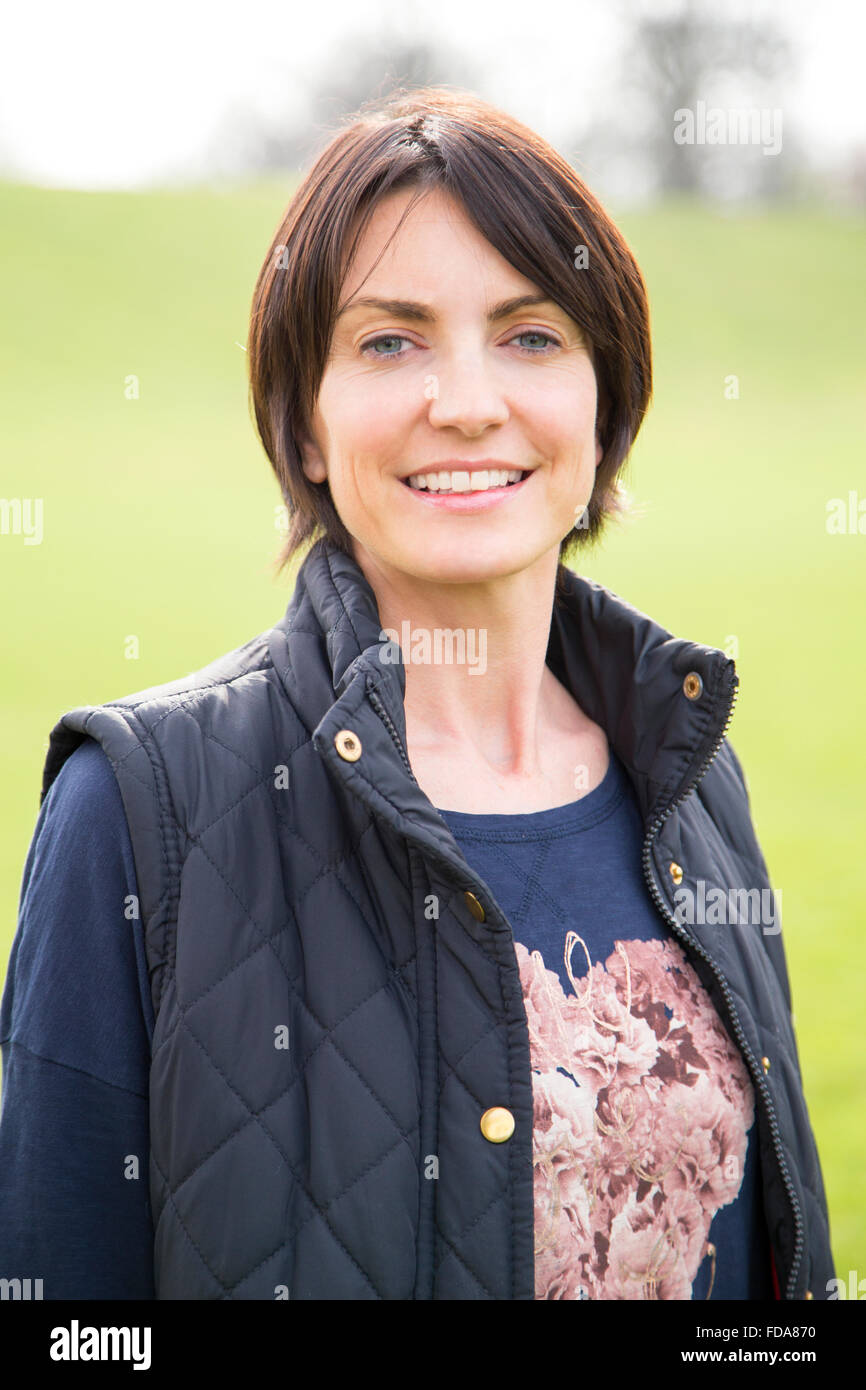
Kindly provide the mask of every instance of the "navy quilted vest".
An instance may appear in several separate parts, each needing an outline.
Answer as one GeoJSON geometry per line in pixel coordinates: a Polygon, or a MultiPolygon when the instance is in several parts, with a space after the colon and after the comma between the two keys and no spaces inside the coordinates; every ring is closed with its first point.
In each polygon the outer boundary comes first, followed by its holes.
{"type": "MultiPolygon", "coordinates": [[[[528,1033],[510,925],[412,775],[405,750],[404,667],[385,659],[375,595],[355,561],[320,540],[305,558],[284,620],[192,676],[63,716],[52,731],[41,795],[85,734],[96,739],[112,760],[133,844],[155,1015],[150,1094],[150,1179],[157,1297],[167,1299],[533,1299],[532,1092],[528,1033]],[[510,1109],[516,1128],[507,1143],[487,1142],[478,1120],[493,1105],[510,1109]]],[[[674,862],[689,882],[769,887],[741,770],[725,736],[736,690],[735,664],[720,651],[676,638],[602,586],[568,573],[553,614],[547,662],[592,719],[602,726],[630,774],[647,828],[643,872],[660,912],[682,941],[747,1062],[759,1097],[759,1140],[767,1220],[782,1297],[820,1296],[833,1273],[823,1184],[801,1086],[781,939],[755,928],[673,927],[674,862]]]]}

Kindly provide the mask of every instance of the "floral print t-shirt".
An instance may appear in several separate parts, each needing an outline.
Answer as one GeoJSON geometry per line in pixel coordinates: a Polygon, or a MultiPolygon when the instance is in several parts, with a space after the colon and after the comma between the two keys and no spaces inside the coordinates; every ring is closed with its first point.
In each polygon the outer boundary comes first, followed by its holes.
{"type": "Polygon", "coordinates": [[[599,787],[569,805],[529,814],[480,815],[440,810],[468,862],[489,886],[513,929],[529,1028],[534,1102],[535,1299],[770,1299],[774,1298],[757,1154],[754,1092],[746,1066],[684,950],[653,903],[641,867],[643,824],[628,773],[611,748],[608,771],[599,787]]]}

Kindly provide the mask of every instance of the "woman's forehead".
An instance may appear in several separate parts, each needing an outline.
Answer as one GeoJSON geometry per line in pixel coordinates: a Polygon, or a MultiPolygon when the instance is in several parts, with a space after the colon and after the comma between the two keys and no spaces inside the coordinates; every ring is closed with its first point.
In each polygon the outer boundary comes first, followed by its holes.
{"type": "Polygon", "coordinates": [[[473,278],[476,272],[494,289],[497,301],[507,297],[536,296],[540,305],[544,297],[538,286],[510,264],[483,235],[458,201],[440,189],[427,191],[420,202],[407,209],[412,190],[388,195],[374,210],[358,244],[344,280],[340,297],[341,314],[353,306],[373,308],[372,299],[423,301],[430,305],[447,296],[449,267],[453,276],[461,264],[473,278]]]}

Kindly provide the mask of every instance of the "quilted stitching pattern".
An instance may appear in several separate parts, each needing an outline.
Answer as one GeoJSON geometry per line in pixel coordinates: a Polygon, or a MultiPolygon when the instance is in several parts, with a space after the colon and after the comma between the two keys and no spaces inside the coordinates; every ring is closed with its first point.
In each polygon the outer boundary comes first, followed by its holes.
{"type": "MultiPolygon", "coordinates": [[[[284,1284],[293,1298],[532,1298],[532,1100],[527,1031],[510,929],[488,894],[484,924],[470,917],[462,893],[479,888],[440,819],[410,785],[392,734],[365,696],[374,686],[402,735],[400,692],[360,659],[379,631],[359,570],[321,546],[305,563],[284,622],[186,680],[65,715],[53,732],[42,795],[81,733],[100,739],[115,768],[132,834],[157,1019],[151,1071],[151,1181],[158,1297],[203,1299],[270,1298],[284,1284]],[[478,1118],[490,1104],[506,1104],[518,1122],[512,1142],[490,1146],[479,1133],[478,1118]],[[364,762],[343,765],[332,750],[334,732],[348,725],[363,739],[364,762]],[[440,1169],[432,1185],[423,1175],[432,1144],[440,1169]],[[432,893],[440,916],[429,922],[422,907],[432,893]],[[275,786],[276,767],[288,768],[288,788],[275,786]],[[278,1028],[287,1029],[289,1048],[274,1046],[278,1028]]],[[[711,709],[677,702],[684,669],[702,669],[708,690],[720,688],[719,654],[678,641],[599,586],[575,579],[569,589],[583,657],[576,667],[562,616],[555,616],[550,659],[592,717],[603,722],[633,778],[644,812],[674,791],[716,737],[711,709]],[[613,677],[640,700],[620,719],[613,677]]],[[[789,1167],[797,1174],[809,1236],[801,1283],[823,1272],[830,1256],[818,1155],[805,1137],[793,1034],[782,997],[788,983],[780,945],[742,935],[704,942],[723,970],[752,1047],[778,1057],[771,1084],[789,1167]]],[[[705,779],[668,820],[654,850],[659,884],[668,892],[663,865],[673,857],[723,882],[767,880],[737,762],[725,743],[705,779]]],[[[789,1205],[767,1133],[763,1137],[768,1222],[785,1260],[791,1252],[789,1205]]]]}
{"type": "MultiPolygon", "coordinates": [[[[120,716],[147,748],[151,779],[136,766],[135,747],[112,759],[122,787],[149,803],[142,816],[171,822],[162,839],[179,845],[177,875],[163,852],[164,879],[156,903],[179,902],[171,969],[161,978],[152,1059],[152,1182],[160,1297],[272,1297],[275,1283],[290,1283],[293,1296],[328,1296],[325,1285],[350,1297],[412,1297],[413,1265],[395,1273],[394,1252],[386,1248],[381,1271],[370,1268],[371,1231],[358,1212],[376,1211],[381,1183],[407,1191],[406,1233],[414,1238],[421,1173],[414,1024],[401,1021],[407,1064],[394,1078],[390,1059],[369,1040],[395,1036],[395,1012],[412,1015],[416,991],[412,904],[406,892],[402,951],[388,958],[376,938],[382,933],[358,862],[374,864],[373,879],[388,874],[379,826],[365,807],[356,808],[350,832],[319,758],[310,756],[309,731],[274,693],[274,671],[263,661],[256,672],[171,696],[168,711],[159,696],[113,703],[88,714],[86,732],[111,742],[104,721],[120,716]],[[256,1000],[251,1012],[291,1024],[290,1072],[266,1028],[256,1041],[220,1024],[244,1010],[243,999],[256,1000]],[[362,954],[345,970],[305,970],[307,955],[319,953],[333,958],[340,935],[362,954]],[[328,1276],[306,1288],[281,1263],[287,1256],[328,1276]],[[215,1220],[211,1192],[224,1193],[232,1189],[224,1220],[215,1220]],[[273,789],[275,763],[287,765],[289,792],[273,789]],[[167,1126],[165,1116],[191,1107],[195,1123],[167,1126]],[[172,774],[168,804],[158,796],[158,771],[172,774]],[[307,1143],[312,1107],[317,1153],[307,1143]],[[244,688],[234,720],[233,686],[244,688]],[[321,809],[314,826],[305,811],[312,803],[321,809]],[[243,1229],[230,1213],[244,1212],[243,1229]]],[[[514,1286],[508,1251],[503,1248],[503,1286],[485,1272],[491,1242],[504,1245],[496,1221],[508,1199],[508,1164],[479,1135],[477,1119],[488,1103],[477,1087],[479,1077],[511,1097],[498,965],[465,932],[455,912],[446,906],[437,935],[437,968],[447,974],[452,964],[440,941],[454,938],[457,990],[466,993],[464,951],[482,980],[479,1004],[469,993],[451,1028],[441,1022],[443,1069],[456,1096],[443,1098],[453,1124],[484,1152],[476,1186],[465,1183],[466,1154],[444,1146],[440,1158],[453,1172],[454,1211],[440,1203],[435,1262],[437,1297],[502,1298],[514,1286]],[[500,1001],[492,1023],[486,1006],[500,1001]]],[[[376,887],[391,902],[402,896],[393,878],[376,887]]],[[[462,901],[452,884],[437,884],[443,901],[462,901]]],[[[162,932],[154,943],[154,968],[166,958],[162,932]]]]}
{"type": "MultiPolygon", "coordinates": [[[[369,816],[337,856],[326,861],[281,804],[282,792],[273,790],[274,764],[263,767],[212,727],[224,709],[205,704],[196,720],[186,699],[169,715],[156,718],[157,738],[168,759],[179,721],[190,739],[202,745],[190,764],[207,783],[207,798],[199,787],[186,794],[193,814],[180,828],[188,848],[183,873],[192,877],[196,892],[178,920],[177,990],[168,1025],[154,1040],[154,1065],[159,1069],[163,1050],[171,1054],[171,1065],[189,1066],[190,1041],[231,1101],[209,1143],[196,1138],[190,1155],[173,1153],[168,1163],[155,1143],[153,1157],[165,1200],[159,1219],[177,1222],[222,1297],[233,1296],[281,1250],[295,1244],[308,1223],[319,1223],[327,1232],[330,1244],[374,1298],[388,1297],[388,1288],[371,1278],[340,1231],[340,1202],[387,1165],[394,1173],[400,1151],[418,1182],[417,1125],[403,1095],[392,1096],[372,1062],[360,1067],[350,1052],[355,1033],[377,1032],[377,1000],[399,992],[398,973],[414,963],[414,953],[390,964],[377,949],[368,950],[364,971],[352,970],[342,998],[321,1001],[331,1014],[323,1018],[310,1003],[312,991],[304,986],[296,942],[322,923],[326,902],[336,892],[366,929],[358,939],[373,942],[376,935],[348,866],[377,831],[369,816]],[[213,1239],[209,1205],[203,1210],[197,1177],[207,1182],[224,1150],[237,1154],[231,1172],[250,1179],[253,1200],[267,1160],[258,1158],[246,1141],[253,1132],[258,1153],[279,1159],[279,1202],[289,1205],[288,1182],[302,1198],[291,1197],[296,1213],[279,1245],[263,1257],[256,1243],[241,1263],[229,1263],[213,1239]],[[315,1094],[319,1087],[340,1091],[340,1112],[356,1115],[355,1144],[338,1182],[305,1171],[304,1153],[291,1138],[304,1131],[297,1093],[315,1094]],[[286,1013],[279,996],[291,1001],[293,1066],[287,1078],[270,1029],[259,1047],[237,1048],[237,1035],[220,1036],[219,1019],[230,1015],[237,994],[254,997],[258,1009],[271,998],[277,1025],[286,1013]],[[277,922],[262,919],[258,908],[269,910],[274,896],[260,886],[281,869],[280,856],[290,858],[295,886],[277,922]],[[201,900],[218,906],[210,921],[219,921],[225,941],[203,953],[195,947],[195,933],[201,929],[201,900]],[[246,855],[269,834],[271,841],[257,863],[225,872],[234,845],[242,845],[246,855]],[[209,812],[200,825],[194,813],[199,804],[209,812]],[[191,960],[185,959],[185,936],[190,938],[191,960]],[[189,998],[184,995],[188,980],[195,983],[189,998]],[[216,979],[201,975],[216,966],[216,979]],[[274,818],[279,826],[279,839],[273,836],[274,818]]],[[[294,727],[285,758],[292,788],[294,760],[308,744],[302,728],[294,727]]],[[[202,1094],[213,1095],[215,1081],[201,1078],[202,1094]]],[[[385,1007],[378,1026],[388,1023],[385,1007]]]]}

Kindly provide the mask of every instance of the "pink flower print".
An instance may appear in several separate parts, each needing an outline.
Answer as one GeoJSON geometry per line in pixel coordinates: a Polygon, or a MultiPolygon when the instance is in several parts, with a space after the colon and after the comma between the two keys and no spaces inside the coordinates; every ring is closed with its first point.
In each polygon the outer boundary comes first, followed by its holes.
{"type": "Polygon", "coordinates": [[[592,1195],[587,1186],[586,1176],[594,1167],[593,1150],[596,1144],[593,1100],[590,1092],[577,1086],[571,1079],[556,1071],[534,1078],[534,1178],[537,1207],[547,1213],[545,1230],[536,1232],[536,1252],[553,1246],[567,1237],[569,1244],[573,1238],[585,1240],[589,1238],[592,1195]]]}
{"type": "Polygon", "coordinates": [[[750,1078],[707,993],[679,945],[667,940],[620,942],[606,962],[592,965],[581,937],[569,931],[562,959],[573,993],[565,994],[556,973],[546,969],[542,956],[515,943],[529,1026],[534,1098],[534,1161],[536,1298],[689,1298],[696,1272],[708,1252],[707,1234],[715,1212],[738,1197],[755,1103],[750,1078]],[[579,975],[579,949],[586,969],[579,975]]]}
{"type": "Polygon", "coordinates": [[[746,1155],[748,1130],[754,1118],[752,1094],[745,1096],[746,1103],[739,1107],[733,1105],[710,1076],[706,1074],[699,1078],[692,1092],[692,1129],[681,1148],[674,1166],[664,1179],[664,1192],[671,1194],[679,1190],[689,1190],[696,1195],[710,1215],[736,1198],[740,1188],[746,1155]]]}
{"type": "Polygon", "coordinates": [[[675,1203],[665,1204],[656,1213],[650,1204],[638,1205],[633,1198],[627,1207],[614,1218],[611,1228],[608,1278],[604,1296],[626,1300],[689,1299],[703,1244],[703,1211],[699,1202],[688,1194],[681,1193],[675,1203]]]}

